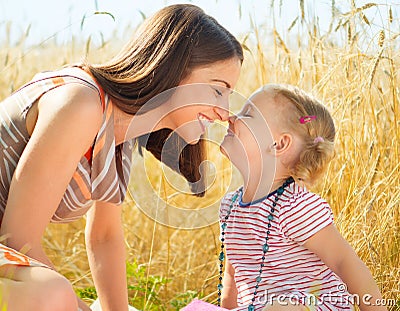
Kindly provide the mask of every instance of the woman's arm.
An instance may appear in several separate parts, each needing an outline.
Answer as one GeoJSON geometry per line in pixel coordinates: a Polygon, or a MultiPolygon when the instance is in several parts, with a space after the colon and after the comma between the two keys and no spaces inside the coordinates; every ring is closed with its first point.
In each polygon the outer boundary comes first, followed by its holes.
{"type": "Polygon", "coordinates": [[[377,299],[382,299],[380,292],[368,268],[359,258],[353,249],[337,230],[334,225],[329,225],[307,240],[304,246],[320,257],[323,262],[345,282],[351,294],[357,294],[360,299],[360,309],[363,311],[372,310],[376,311],[381,310],[388,310],[383,306],[379,306],[375,305],[377,299]],[[368,297],[372,297],[367,301],[363,301],[363,297],[368,297]]]}
{"type": "Polygon", "coordinates": [[[223,283],[222,281],[223,286],[221,300],[221,306],[228,309],[233,309],[237,307],[238,307],[237,302],[237,294],[238,294],[235,281],[234,278],[234,274],[235,274],[233,266],[231,264],[228,259],[226,259],[224,276],[223,279],[223,283]]]}
{"type": "MultiPolygon", "coordinates": [[[[7,235],[6,244],[16,250],[20,250],[33,258],[53,267],[42,248],[41,241],[44,231],[60,202],[67,186],[70,181],[79,161],[91,145],[101,125],[102,113],[98,95],[95,91],[80,85],[65,85],[53,90],[42,96],[37,103],[38,113],[37,120],[29,140],[17,164],[10,186],[7,204],[0,231],[0,235],[7,235]]],[[[90,309],[79,304],[84,311],[90,309]]]]}
{"type": "Polygon", "coordinates": [[[0,235],[7,234],[7,245],[18,250],[28,248],[27,254],[47,264],[51,264],[42,250],[41,241],[44,231],[60,202],[67,186],[71,179],[79,161],[91,145],[101,125],[102,117],[102,111],[98,96],[96,92],[86,87],[74,84],[61,86],[43,95],[37,104],[38,110],[38,117],[30,139],[27,144],[17,164],[10,186],[7,204],[1,227],[0,235]]]}
{"type": "Polygon", "coordinates": [[[128,310],[128,298],[126,277],[125,250],[124,236],[121,219],[121,207],[108,203],[100,202],[96,202],[89,212],[87,219],[85,236],[89,262],[92,274],[103,311],[123,311],[128,310]]]}

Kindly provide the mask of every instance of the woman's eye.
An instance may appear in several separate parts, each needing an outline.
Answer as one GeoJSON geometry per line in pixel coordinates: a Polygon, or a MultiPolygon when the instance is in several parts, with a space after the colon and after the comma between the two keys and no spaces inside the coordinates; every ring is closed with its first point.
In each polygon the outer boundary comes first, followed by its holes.
{"type": "Polygon", "coordinates": [[[218,96],[222,96],[222,91],[221,93],[218,89],[214,89],[216,93],[218,96]]]}

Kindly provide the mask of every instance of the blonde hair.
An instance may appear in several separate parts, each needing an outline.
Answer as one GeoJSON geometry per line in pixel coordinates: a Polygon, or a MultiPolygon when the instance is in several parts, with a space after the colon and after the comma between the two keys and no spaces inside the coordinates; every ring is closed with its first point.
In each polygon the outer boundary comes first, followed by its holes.
{"type": "Polygon", "coordinates": [[[335,130],[334,122],[327,108],[315,98],[295,86],[278,84],[268,86],[268,89],[272,89],[274,93],[274,98],[277,103],[283,104],[285,111],[284,122],[288,129],[297,135],[303,141],[303,148],[296,162],[291,164],[290,171],[292,177],[301,181],[306,184],[311,185],[323,175],[329,163],[333,158],[335,154],[334,148],[335,130]]]}

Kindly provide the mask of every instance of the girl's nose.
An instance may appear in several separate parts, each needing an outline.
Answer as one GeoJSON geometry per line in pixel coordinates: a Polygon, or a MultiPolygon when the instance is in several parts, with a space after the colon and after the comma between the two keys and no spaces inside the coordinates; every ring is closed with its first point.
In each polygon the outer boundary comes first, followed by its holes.
{"type": "Polygon", "coordinates": [[[227,122],[228,120],[229,124],[232,124],[232,126],[235,122],[237,118],[237,116],[235,115],[231,115],[230,117],[229,115],[227,122]]]}

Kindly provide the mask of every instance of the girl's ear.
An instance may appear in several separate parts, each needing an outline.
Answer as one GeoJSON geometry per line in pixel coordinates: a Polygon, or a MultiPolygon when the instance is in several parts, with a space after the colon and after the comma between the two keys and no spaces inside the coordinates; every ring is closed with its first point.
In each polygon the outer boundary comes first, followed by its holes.
{"type": "Polygon", "coordinates": [[[291,134],[289,133],[284,133],[280,135],[279,139],[276,140],[273,146],[273,150],[275,151],[275,155],[277,156],[281,156],[282,155],[288,150],[289,150],[293,142],[293,138],[291,134]]]}

